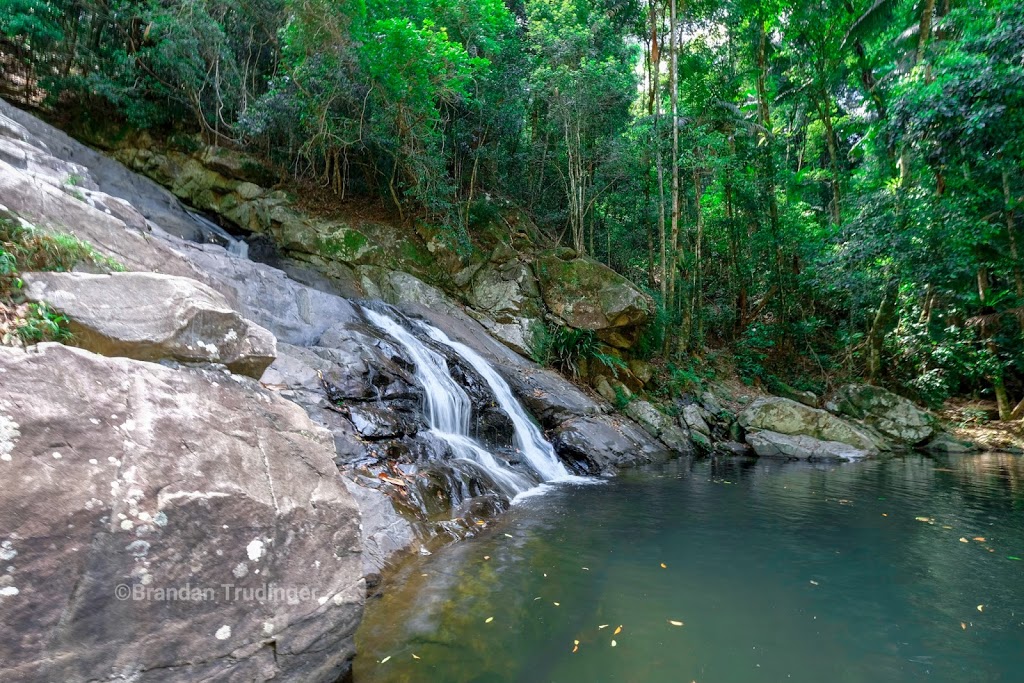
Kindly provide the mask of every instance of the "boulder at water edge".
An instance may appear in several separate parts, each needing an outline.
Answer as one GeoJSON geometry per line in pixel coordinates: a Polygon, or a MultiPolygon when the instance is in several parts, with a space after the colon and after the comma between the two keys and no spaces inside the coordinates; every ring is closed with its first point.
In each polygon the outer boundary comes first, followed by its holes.
{"type": "Polygon", "coordinates": [[[936,433],[936,421],[935,417],[906,399],[882,388],[868,385],[857,385],[849,384],[840,388],[829,402],[829,407],[841,414],[860,420],[900,445],[912,446],[924,443],[936,433]]]}
{"type": "MultiPolygon", "coordinates": [[[[748,431],[769,431],[792,436],[804,436],[819,440],[843,443],[874,455],[880,450],[887,450],[887,445],[866,430],[846,421],[826,411],[809,407],[788,399],[777,397],[758,398],[739,415],[738,420],[741,426],[748,431]]],[[[748,442],[753,445],[748,434],[748,442]]]]}

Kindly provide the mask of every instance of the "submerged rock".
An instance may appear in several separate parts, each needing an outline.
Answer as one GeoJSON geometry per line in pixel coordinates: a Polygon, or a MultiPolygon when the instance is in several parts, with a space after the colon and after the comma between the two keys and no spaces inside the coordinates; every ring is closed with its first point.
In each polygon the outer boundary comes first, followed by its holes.
{"type": "Polygon", "coordinates": [[[201,370],[178,370],[122,358],[108,358],[56,344],[43,344],[27,352],[0,347],[0,479],[0,521],[5,572],[0,589],[0,679],[12,681],[229,680],[335,681],[348,670],[364,598],[357,506],[336,475],[330,434],[314,425],[299,407],[264,390],[251,380],[201,370]]]}
{"type": "Polygon", "coordinates": [[[44,301],[52,308],[68,317],[75,345],[106,356],[118,356],[148,361],[171,360],[196,363],[222,363],[234,372],[259,378],[276,356],[276,339],[268,331],[244,319],[230,307],[224,297],[206,285],[189,279],[153,273],[126,272],[103,275],[80,273],[24,273],[25,295],[30,301],[44,301]]]}

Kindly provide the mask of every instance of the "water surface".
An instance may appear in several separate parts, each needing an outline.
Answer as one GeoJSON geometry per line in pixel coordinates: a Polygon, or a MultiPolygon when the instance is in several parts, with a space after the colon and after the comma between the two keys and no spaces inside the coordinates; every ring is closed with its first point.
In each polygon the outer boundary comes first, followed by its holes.
{"type": "Polygon", "coordinates": [[[1024,460],[1015,455],[989,454],[935,459],[913,456],[835,466],[759,461],[679,461],[661,469],[629,473],[600,485],[561,485],[548,494],[528,499],[475,538],[408,562],[386,582],[384,597],[371,601],[357,638],[356,683],[414,682],[447,683],[717,682],[896,683],[916,681],[1024,682],[1024,560],[1024,521],[1024,460]]]}

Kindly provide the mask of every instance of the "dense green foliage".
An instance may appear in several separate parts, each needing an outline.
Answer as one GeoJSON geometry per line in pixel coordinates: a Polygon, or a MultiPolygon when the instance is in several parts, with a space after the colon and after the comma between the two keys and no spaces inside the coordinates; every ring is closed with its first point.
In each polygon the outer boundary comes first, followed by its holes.
{"type": "Polygon", "coordinates": [[[70,271],[76,264],[84,263],[112,270],[123,270],[122,266],[114,261],[99,254],[86,244],[69,235],[43,232],[10,219],[0,218],[0,344],[9,344],[13,342],[34,343],[45,341],[66,341],[70,336],[67,319],[44,304],[25,303],[20,295],[23,284],[20,273],[32,271],[70,271]]]}
{"type": "MultiPolygon", "coordinates": [[[[240,145],[340,195],[380,201],[404,219],[438,222],[465,244],[477,223],[493,215],[492,197],[507,198],[523,207],[547,235],[601,260],[649,288],[661,304],[658,322],[642,341],[644,356],[665,355],[684,368],[708,346],[732,347],[739,372],[747,379],[819,387],[835,376],[866,376],[935,402],[955,393],[989,392],[1007,418],[1024,391],[1024,277],[1019,250],[1019,208],[1024,189],[1024,6],[1014,0],[844,0],[724,0],[683,4],[677,0],[190,0],[0,0],[2,51],[35,78],[55,106],[75,104],[96,116],[117,115],[134,126],[201,131],[211,143],[240,145]]],[[[574,351],[559,361],[572,371],[574,351]]]]}

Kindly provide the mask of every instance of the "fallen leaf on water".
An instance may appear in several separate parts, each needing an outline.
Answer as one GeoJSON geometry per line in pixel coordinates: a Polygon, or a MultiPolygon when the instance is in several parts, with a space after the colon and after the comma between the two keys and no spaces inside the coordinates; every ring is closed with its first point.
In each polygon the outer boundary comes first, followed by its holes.
{"type": "Polygon", "coordinates": [[[1015,556],[1007,556],[1007,559],[1017,561],[1022,561],[1022,558],[1015,556]]]}
{"type": "Polygon", "coordinates": [[[613,633],[613,635],[617,635],[618,634],[623,630],[623,626],[621,625],[619,625],[615,630],[613,633]]]}
{"type": "Polygon", "coordinates": [[[610,644],[612,648],[617,646],[617,644],[616,640],[612,639],[610,644]]]}
{"type": "Polygon", "coordinates": [[[485,555],[483,559],[485,560],[485,561],[490,559],[490,557],[489,555],[485,555]]]}
{"type": "Polygon", "coordinates": [[[386,475],[382,473],[378,475],[380,479],[390,484],[401,487],[406,487],[407,483],[403,481],[386,475]]]}
{"type": "Polygon", "coordinates": [[[931,522],[932,520],[927,517],[919,516],[914,518],[916,519],[914,520],[921,522],[931,522]]]}
{"type": "Polygon", "coordinates": [[[491,623],[494,619],[493,615],[492,617],[488,617],[485,621],[485,623],[491,623]]]}
{"type": "Polygon", "coordinates": [[[685,624],[681,621],[673,620],[668,620],[668,624],[669,623],[674,626],[682,626],[685,624]]]}
{"type": "Polygon", "coordinates": [[[610,624],[603,624],[605,625],[600,625],[599,624],[598,629],[603,629],[608,627],[609,625],[610,624]]]}
{"type": "Polygon", "coordinates": [[[983,612],[984,606],[983,604],[979,604],[977,607],[977,609],[979,612],[983,612]]]}
{"type": "Polygon", "coordinates": [[[889,515],[886,513],[882,513],[882,515],[880,516],[886,517],[889,515]]]}
{"type": "Polygon", "coordinates": [[[386,656],[386,657],[382,659],[380,663],[383,664],[387,662],[391,659],[391,656],[386,656]]]}
{"type": "Polygon", "coordinates": [[[574,645],[572,651],[572,653],[576,653],[577,652],[579,648],[578,645],[574,645]]]}
{"type": "Polygon", "coordinates": [[[975,537],[971,540],[973,540],[977,542],[982,542],[982,543],[986,542],[986,538],[984,537],[975,537]]]}
{"type": "Polygon", "coordinates": [[[946,530],[950,530],[954,527],[947,525],[943,525],[942,528],[946,530]]]}
{"type": "Polygon", "coordinates": [[[486,522],[482,520],[478,520],[480,521],[475,522],[476,525],[481,526],[486,526],[486,522]]]}
{"type": "Polygon", "coordinates": [[[574,645],[577,645],[577,647],[580,643],[581,642],[577,639],[578,640],[574,640],[574,645]]]}
{"type": "Polygon", "coordinates": [[[661,563],[660,565],[662,569],[667,569],[667,565],[665,563],[661,563]]]}
{"type": "Polygon", "coordinates": [[[553,602],[553,605],[556,606],[560,606],[560,603],[558,602],[553,602]]]}
{"type": "Polygon", "coordinates": [[[809,583],[815,586],[818,586],[819,584],[818,582],[814,580],[810,580],[809,583]]]}
{"type": "Polygon", "coordinates": [[[964,543],[969,543],[968,539],[964,537],[959,538],[959,542],[964,543]]]}
{"type": "Polygon", "coordinates": [[[582,570],[589,571],[589,568],[587,567],[582,567],[582,570]]]}
{"type": "Polygon", "coordinates": [[[967,626],[965,622],[960,622],[960,623],[962,630],[966,630],[967,626]]]}
{"type": "Polygon", "coordinates": [[[537,596],[539,597],[535,597],[534,600],[535,601],[541,600],[541,596],[537,596]]]}
{"type": "Polygon", "coordinates": [[[504,536],[509,538],[513,538],[513,536],[509,534],[505,533],[504,536]]]}

